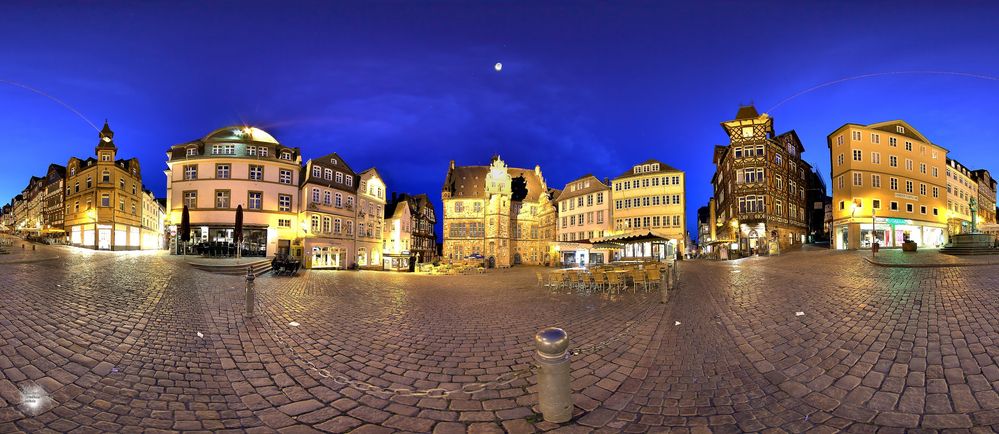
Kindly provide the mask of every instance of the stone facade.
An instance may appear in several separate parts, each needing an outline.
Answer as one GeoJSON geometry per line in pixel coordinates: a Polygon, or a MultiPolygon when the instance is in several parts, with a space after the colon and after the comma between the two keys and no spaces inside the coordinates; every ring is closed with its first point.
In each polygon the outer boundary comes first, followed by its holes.
{"type": "Polygon", "coordinates": [[[548,188],[539,165],[532,170],[509,167],[500,157],[496,155],[489,166],[457,166],[451,161],[442,192],[444,215],[444,239],[443,256],[449,260],[459,260],[474,255],[482,255],[490,264],[500,267],[522,264],[547,264],[552,260],[551,243],[555,237],[555,211],[548,188]]]}

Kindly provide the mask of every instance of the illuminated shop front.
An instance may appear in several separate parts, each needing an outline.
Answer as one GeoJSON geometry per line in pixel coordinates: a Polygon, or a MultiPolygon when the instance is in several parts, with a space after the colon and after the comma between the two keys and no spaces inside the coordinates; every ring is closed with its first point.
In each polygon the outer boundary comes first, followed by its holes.
{"type": "Polygon", "coordinates": [[[945,224],[940,224],[907,219],[876,217],[873,222],[869,219],[859,219],[837,224],[834,230],[835,249],[843,249],[870,248],[875,241],[882,247],[901,247],[904,241],[910,240],[916,243],[918,247],[937,248],[942,247],[947,241],[945,224]],[[852,241],[851,237],[856,237],[852,241]]]}

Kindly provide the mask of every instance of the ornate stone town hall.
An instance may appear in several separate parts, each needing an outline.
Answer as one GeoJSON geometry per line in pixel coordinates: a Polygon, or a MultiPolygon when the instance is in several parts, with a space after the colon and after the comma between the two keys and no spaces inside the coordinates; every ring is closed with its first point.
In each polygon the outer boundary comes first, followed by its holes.
{"type": "Polygon", "coordinates": [[[480,254],[490,263],[498,267],[506,267],[518,264],[545,264],[550,260],[549,243],[555,239],[555,211],[546,182],[539,166],[532,169],[511,168],[498,156],[494,156],[489,166],[457,166],[451,161],[442,192],[442,199],[444,211],[444,236],[443,254],[446,259],[456,260],[480,254]]]}

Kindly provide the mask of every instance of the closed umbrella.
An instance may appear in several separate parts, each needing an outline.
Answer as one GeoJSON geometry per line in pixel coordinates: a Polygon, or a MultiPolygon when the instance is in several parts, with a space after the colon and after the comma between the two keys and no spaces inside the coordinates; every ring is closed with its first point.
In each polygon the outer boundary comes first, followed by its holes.
{"type": "Polygon", "coordinates": [[[241,248],[241,244],[243,240],[243,210],[241,205],[238,205],[236,210],[235,217],[234,237],[234,241],[236,245],[237,254],[237,258],[241,257],[240,256],[241,248]]]}
{"type": "Polygon", "coordinates": [[[184,248],[184,253],[186,256],[186,243],[190,241],[190,218],[188,206],[184,205],[182,212],[180,230],[180,237],[181,241],[185,243],[184,248]]]}

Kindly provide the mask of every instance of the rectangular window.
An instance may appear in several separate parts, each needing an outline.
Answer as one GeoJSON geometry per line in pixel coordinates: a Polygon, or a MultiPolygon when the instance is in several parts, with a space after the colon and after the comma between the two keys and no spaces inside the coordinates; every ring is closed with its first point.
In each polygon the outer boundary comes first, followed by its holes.
{"type": "Polygon", "coordinates": [[[906,206],[906,210],[908,213],[912,213],[914,209],[914,207],[912,203],[907,203],[906,206]]]}
{"type": "Polygon", "coordinates": [[[932,186],[932,195],[934,198],[938,198],[939,196],[939,188],[934,186],[933,188],[932,186]]]}
{"type": "Polygon", "coordinates": [[[268,150],[269,148],[261,146],[262,147],[258,147],[258,150],[259,156],[263,157],[267,157],[269,152],[268,150]]]}
{"type": "Polygon", "coordinates": [[[925,163],[920,163],[920,173],[925,174],[927,173],[927,167],[925,163]]]}
{"type": "Polygon", "coordinates": [[[897,140],[895,137],[891,137],[890,136],[889,141],[890,146],[895,147],[897,146],[897,140]]]}
{"type": "Polygon", "coordinates": [[[881,201],[877,199],[873,199],[875,200],[872,200],[872,205],[873,209],[878,210],[882,209],[881,208],[881,201]]]}
{"type": "Polygon", "coordinates": [[[189,208],[197,208],[197,191],[185,191],[183,194],[183,204],[189,208]]]}
{"type": "Polygon", "coordinates": [[[926,188],[926,184],[921,183],[920,186],[920,194],[922,195],[926,195],[927,193],[926,194],[927,189],[926,188]]]}
{"type": "MultiPolygon", "coordinates": [[[[197,180],[198,167],[197,165],[184,165],[184,180],[197,180]]],[[[88,188],[90,187],[88,178],[88,188]]]]}
{"type": "Polygon", "coordinates": [[[230,208],[230,190],[216,190],[215,192],[216,198],[215,208],[230,208]]]}
{"type": "Polygon", "coordinates": [[[889,209],[893,211],[897,211],[899,210],[898,205],[898,203],[894,201],[891,201],[890,203],[890,207],[889,209]]]}
{"type": "Polygon", "coordinates": [[[109,194],[102,194],[100,204],[101,207],[109,207],[110,205],[110,198],[109,194]]]}
{"type": "Polygon", "coordinates": [[[854,172],[853,175],[853,185],[856,186],[862,186],[862,174],[858,172],[854,172]]]}
{"type": "Polygon", "coordinates": [[[853,131],[852,134],[852,139],[855,141],[859,141],[862,139],[861,136],[861,132],[859,131],[853,131]]]}
{"type": "Polygon", "coordinates": [[[905,162],[905,166],[906,170],[911,171],[913,170],[913,161],[910,159],[906,159],[905,162]]]}
{"type": "Polygon", "coordinates": [[[281,169],[279,172],[279,182],[285,184],[292,184],[292,171],[290,170],[281,169]]]}
{"type": "Polygon", "coordinates": [[[897,157],[895,156],[889,156],[889,163],[890,167],[898,167],[897,161],[897,157]]]}
{"type": "Polygon", "coordinates": [[[221,179],[230,179],[230,164],[216,164],[216,178],[221,179]]]}
{"type": "Polygon", "coordinates": [[[880,142],[880,137],[878,134],[872,133],[871,135],[871,139],[872,143],[877,144],[881,143],[880,142]]]}
{"type": "Polygon", "coordinates": [[[279,201],[279,211],[291,211],[292,199],[291,195],[281,194],[278,195],[279,201]]]}
{"type": "Polygon", "coordinates": [[[235,144],[224,144],[222,145],[213,145],[212,150],[212,155],[235,155],[235,144]]]}
{"type": "Polygon", "coordinates": [[[263,166],[257,165],[249,165],[249,179],[258,181],[263,179],[263,166]]]}
{"type": "Polygon", "coordinates": [[[854,149],[856,150],[853,150],[853,161],[862,161],[862,151],[858,149],[854,149]]]}
{"type": "Polygon", "coordinates": [[[881,186],[881,180],[880,175],[874,174],[871,175],[872,187],[876,188],[880,188],[881,186]]]}
{"type": "Polygon", "coordinates": [[[871,155],[871,162],[874,164],[880,164],[880,153],[878,152],[872,152],[871,155]]]}
{"type": "Polygon", "coordinates": [[[248,209],[257,210],[262,209],[262,192],[248,192],[248,209]]]}
{"type": "Polygon", "coordinates": [[[891,177],[890,180],[890,189],[893,190],[898,190],[898,179],[893,177],[891,177]]]}
{"type": "Polygon", "coordinates": [[[906,187],[905,191],[908,193],[913,193],[913,183],[911,180],[907,180],[905,183],[906,187]]]}

